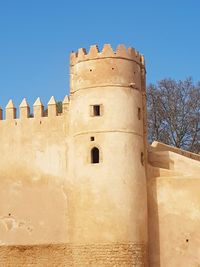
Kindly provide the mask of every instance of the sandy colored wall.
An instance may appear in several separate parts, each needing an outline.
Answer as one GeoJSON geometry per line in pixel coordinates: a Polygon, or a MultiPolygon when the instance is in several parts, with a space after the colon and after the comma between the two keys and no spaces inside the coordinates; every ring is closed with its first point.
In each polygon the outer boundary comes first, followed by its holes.
{"type": "Polygon", "coordinates": [[[199,231],[200,227],[200,196],[199,192],[200,184],[200,163],[198,157],[188,152],[177,151],[172,149],[170,151],[168,146],[159,144],[157,150],[153,149],[149,155],[149,161],[151,164],[148,169],[148,204],[149,210],[148,214],[149,224],[149,262],[151,267],[174,267],[178,266],[187,267],[198,267],[200,263],[200,235],[199,231]]]}
{"type": "Polygon", "coordinates": [[[146,254],[142,251],[147,249],[147,200],[145,167],[141,160],[141,155],[144,151],[142,101],[141,78],[141,66],[140,55],[131,50],[134,55],[130,54],[123,46],[118,47],[116,53],[107,44],[100,53],[94,46],[86,54],[81,49],[71,63],[73,67],[71,74],[71,88],[70,125],[73,137],[74,166],[73,182],[74,201],[73,214],[74,224],[72,237],[73,243],[78,244],[80,240],[86,244],[94,244],[99,247],[106,242],[111,249],[119,243],[130,245],[136,249],[135,253],[140,253],[141,262],[132,262],[140,266],[144,266],[146,262],[146,254]],[[100,164],[91,164],[90,153],[93,146],[99,148],[100,154],[100,164]],[[91,116],[90,109],[92,105],[101,105],[101,116],[91,116]],[[141,117],[138,116],[138,109],[141,109],[141,117]],[[90,141],[92,136],[95,141],[90,141]]]}
{"type": "Polygon", "coordinates": [[[134,245],[117,243],[116,245],[110,246],[110,244],[92,245],[86,245],[78,246],[66,244],[61,244],[26,246],[18,246],[0,247],[0,266],[7,267],[65,267],[63,266],[72,267],[85,267],[89,266],[100,267],[127,267],[138,266],[143,267],[143,259],[145,251],[144,247],[134,245]]]}
{"type": "MultiPolygon", "coordinates": [[[[60,116],[52,116],[52,107],[48,118],[41,117],[41,102],[37,100],[34,107],[35,118],[14,119],[14,109],[11,101],[7,108],[9,113],[5,120],[0,122],[0,146],[5,157],[0,163],[1,178],[0,189],[0,241],[2,245],[27,245],[49,243],[73,243],[72,253],[74,266],[88,266],[92,262],[93,266],[147,266],[147,201],[145,163],[141,158],[142,153],[145,154],[144,139],[143,103],[141,71],[144,67],[141,55],[132,48],[127,50],[123,45],[119,46],[115,53],[109,45],[105,45],[102,51],[98,52],[94,45],[86,55],[83,49],[71,55],[71,83],[69,108],[67,114],[60,116]],[[100,152],[100,164],[91,164],[91,150],[94,146],[98,147],[100,152]],[[91,105],[101,105],[101,116],[91,116],[91,105]],[[95,140],[91,141],[92,135],[95,140]]],[[[26,117],[27,109],[25,101],[23,110],[20,114],[26,117]]]]}
{"type": "Polygon", "coordinates": [[[35,244],[67,241],[68,237],[68,212],[67,195],[64,188],[64,180],[66,179],[67,159],[67,145],[68,123],[67,114],[61,116],[57,116],[50,118],[46,117],[40,118],[17,119],[5,120],[0,121],[0,144],[1,150],[0,175],[0,244],[35,244]]]}
{"type": "Polygon", "coordinates": [[[72,211],[75,223],[73,239],[77,243],[81,235],[81,240],[85,242],[122,242],[124,241],[136,243],[145,242],[147,238],[146,233],[144,229],[138,230],[139,227],[143,228],[146,217],[146,193],[144,186],[146,181],[144,167],[141,162],[141,152],[144,151],[142,133],[142,120],[138,120],[137,113],[138,106],[141,106],[141,96],[139,92],[133,89],[111,88],[100,88],[102,95],[98,97],[99,88],[96,89],[80,91],[78,97],[74,96],[72,100],[72,112],[74,132],[73,142],[74,146],[74,171],[72,185],[73,183],[74,201],[75,205],[72,211]],[[92,103],[102,103],[104,111],[103,117],[90,117],[89,108],[92,103]],[[90,159],[90,152],[93,146],[100,148],[100,164],[91,164],[90,159]],[[109,101],[114,94],[117,100],[109,101]],[[96,140],[90,141],[92,135],[96,140]],[[122,112],[124,104],[127,108],[122,112]],[[133,221],[135,225],[133,228],[133,221]]]}
{"type": "Polygon", "coordinates": [[[149,216],[150,224],[150,234],[149,238],[150,242],[150,266],[164,266],[168,267],[183,266],[183,267],[192,266],[196,267],[199,266],[200,260],[200,235],[199,231],[200,227],[200,197],[199,193],[200,183],[200,179],[159,178],[151,180],[150,189],[151,194],[150,205],[150,212],[149,216]]]}
{"type": "Polygon", "coordinates": [[[72,54],[70,72],[71,88],[70,103],[66,97],[63,107],[64,113],[56,115],[54,98],[49,103],[48,117],[42,117],[41,103],[38,98],[34,107],[34,118],[28,118],[28,108],[25,100],[20,108],[20,118],[15,119],[15,110],[11,100],[6,110],[6,119],[2,120],[2,113],[0,109],[0,144],[1,150],[0,173],[0,266],[81,266],[152,267],[198,267],[200,262],[200,237],[199,233],[200,223],[200,198],[199,194],[200,178],[199,157],[158,143],[147,149],[146,139],[145,88],[145,72],[143,58],[133,49],[126,50],[122,45],[114,52],[109,45],[105,45],[102,51],[98,51],[96,46],[92,46],[88,54],[82,49],[72,54]],[[91,164],[91,150],[94,146],[99,148],[100,160],[99,164],[91,164]],[[101,105],[101,116],[91,116],[91,105],[101,105]],[[143,112],[139,116],[138,109],[143,112]]]}

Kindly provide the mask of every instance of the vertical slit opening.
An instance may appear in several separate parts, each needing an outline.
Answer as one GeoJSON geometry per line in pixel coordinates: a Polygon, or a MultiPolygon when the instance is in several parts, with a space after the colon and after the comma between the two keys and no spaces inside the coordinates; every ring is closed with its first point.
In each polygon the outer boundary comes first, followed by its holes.
{"type": "Polygon", "coordinates": [[[97,147],[93,147],[91,151],[91,163],[94,164],[99,163],[99,149],[97,147]]]}
{"type": "Polygon", "coordinates": [[[141,164],[144,165],[144,154],[145,153],[141,152],[141,164]]]}
{"type": "Polygon", "coordinates": [[[141,120],[141,108],[138,108],[138,119],[141,120]]]}

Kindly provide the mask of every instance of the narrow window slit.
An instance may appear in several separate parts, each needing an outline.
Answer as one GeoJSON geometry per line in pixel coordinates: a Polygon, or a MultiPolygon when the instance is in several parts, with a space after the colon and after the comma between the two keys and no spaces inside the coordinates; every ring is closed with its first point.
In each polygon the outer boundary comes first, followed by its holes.
{"type": "Polygon", "coordinates": [[[144,154],[145,153],[141,152],[141,164],[144,165],[144,154]]]}
{"type": "Polygon", "coordinates": [[[141,108],[138,108],[138,119],[141,120],[141,108]]]}
{"type": "Polygon", "coordinates": [[[99,149],[97,147],[93,147],[91,150],[91,163],[94,164],[99,163],[99,149]]]}

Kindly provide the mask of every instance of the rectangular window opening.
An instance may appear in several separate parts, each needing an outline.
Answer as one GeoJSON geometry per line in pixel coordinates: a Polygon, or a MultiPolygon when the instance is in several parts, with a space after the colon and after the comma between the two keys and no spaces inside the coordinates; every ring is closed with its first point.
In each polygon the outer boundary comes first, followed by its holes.
{"type": "Polygon", "coordinates": [[[100,105],[94,105],[93,108],[93,112],[94,116],[100,116],[100,105]]]}
{"type": "Polygon", "coordinates": [[[93,116],[102,116],[102,105],[91,105],[90,108],[90,115],[93,116]]]}

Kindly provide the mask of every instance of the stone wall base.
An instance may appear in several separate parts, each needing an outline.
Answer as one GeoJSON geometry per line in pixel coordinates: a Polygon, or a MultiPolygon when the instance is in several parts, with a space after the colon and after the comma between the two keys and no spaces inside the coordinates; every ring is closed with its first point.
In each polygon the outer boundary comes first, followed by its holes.
{"type": "Polygon", "coordinates": [[[25,246],[0,246],[0,266],[5,267],[75,267],[85,267],[89,266],[94,267],[130,267],[134,266],[141,267],[146,267],[146,249],[145,245],[141,244],[129,244],[114,243],[110,244],[75,245],[65,244],[60,244],[25,246]]]}

